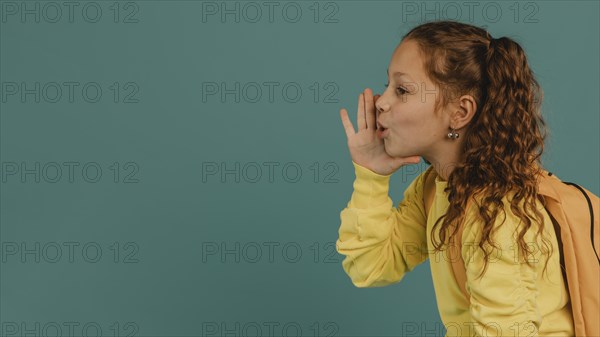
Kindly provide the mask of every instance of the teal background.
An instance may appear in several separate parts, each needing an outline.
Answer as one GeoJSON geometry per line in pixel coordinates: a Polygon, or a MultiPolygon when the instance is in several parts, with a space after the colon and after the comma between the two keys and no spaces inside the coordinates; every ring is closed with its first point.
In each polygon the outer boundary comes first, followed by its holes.
{"type": "MultiPolygon", "coordinates": [[[[225,334],[222,323],[236,335],[256,335],[256,324],[267,337],[271,323],[275,335],[295,335],[299,325],[303,336],[399,336],[407,324],[416,324],[422,333],[443,334],[427,261],[408,274],[401,283],[383,288],[360,289],[353,286],[341,266],[342,257],[333,250],[342,211],[351,196],[354,173],[338,111],[343,107],[349,110],[355,127],[357,96],[366,86],[381,93],[390,56],[403,34],[424,19],[415,13],[403,20],[409,1],[343,1],[318,3],[320,14],[315,24],[314,2],[294,2],[303,10],[299,22],[289,24],[278,12],[287,2],[278,2],[272,23],[264,17],[256,23],[226,17],[225,23],[211,15],[202,23],[203,1],[142,1],[117,3],[121,14],[115,24],[113,1],[95,1],[103,12],[97,23],[86,22],[76,7],[73,23],[64,18],[55,23],[7,14],[7,3],[23,4],[1,0],[0,81],[5,84],[65,82],[98,83],[103,91],[99,102],[89,104],[79,95],[53,103],[10,95],[0,103],[0,146],[3,175],[13,164],[34,170],[36,161],[49,169],[36,183],[34,175],[7,175],[0,185],[2,259],[0,265],[0,320],[3,334],[20,335],[25,329],[55,334],[55,322],[66,337],[72,323],[75,335],[94,335],[98,326],[106,336],[190,336],[211,335],[207,327],[217,325],[216,335],[225,334]],[[202,99],[203,83],[256,83],[264,90],[259,101],[213,96],[202,99]],[[264,170],[256,183],[231,175],[202,177],[203,167],[224,163],[231,169],[254,162],[264,170]],[[77,168],[71,183],[64,162],[95,163],[103,170],[98,182],[85,182],[77,168]],[[204,249],[221,245],[247,247],[237,263],[234,255],[207,255],[204,249]],[[278,90],[286,83],[297,83],[303,91],[298,102],[288,102],[278,90]],[[303,170],[298,182],[286,182],[280,168],[291,166],[285,178],[294,178],[296,166],[303,170]],[[271,102],[263,82],[280,83],[271,102]],[[63,168],[63,175],[54,183],[43,177],[54,177],[53,162],[63,168]],[[32,252],[21,257],[21,248],[34,250],[38,241],[40,262],[32,252]],[[277,163],[272,182],[268,180],[267,162],[277,163]],[[109,86],[115,82],[120,84],[118,104],[109,86]],[[268,243],[277,244],[272,262],[268,257],[268,243]],[[75,244],[73,260],[68,260],[68,242],[75,244]],[[62,247],[62,256],[52,263],[56,246],[62,247]],[[263,255],[252,263],[256,243],[263,255]],[[97,262],[92,262],[96,246],[103,250],[97,262]],[[86,243],[90,247],[85,259],[80,252],[86,243]],[[293,260],[297,246],[302,250],[297,261],[293,260]]],[[[471,22],[464,6],[461,21],[487,27],[493,37],[511,36],[521,43],[544,91],[543,113],[551,131],[542,162],[563,180],[576,182],[600,195],[599,82],[599,3],[595,1],[543,1],[520,3],[519,19],[515,20],[514,2],[499,2],[503,12],[496,22],[476,9],[471,22]]],[[[404,167],[392,177],[390,195],[397,205],[407,185],[426,165],[404,167]]],[[[431,8],[442,2],[420,1],[410,3],[431,8]]],[[[255,176],[255,166],[248,166],[247,177],[255,176]]]]}

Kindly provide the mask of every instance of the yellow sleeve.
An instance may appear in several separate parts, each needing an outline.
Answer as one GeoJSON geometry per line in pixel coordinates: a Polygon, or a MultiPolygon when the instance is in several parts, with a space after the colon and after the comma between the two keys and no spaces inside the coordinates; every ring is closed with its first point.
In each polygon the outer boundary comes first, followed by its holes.
{"type": "Polygon", "coordinates": [[[517,235],[521,228],[517,227],[521,220],[511,210],[510,203],[503,199],[506,218],[500,209],[490,236],[497,248],[491,246],[486,242],[484,246],[489,254],[487,268],[483,276],[478,278],[483,269],[484,261],[484,253],[478,246],[481,236],[482,222],[478,217],[478,211],[472,210],[471,215],[477,212],[477,216],[470,216],[465,219],[461,253],[465,264],[467,280],[466,285],[467,291],[470,295],[470,312],[471,320],[468,324],[469,336],[522,336],[537,337],[542,318],[537,302],[538,290],[536,281],[537,277],[537,269],[542,262],[537,253],[541,244],[541,239],[537,238],[536,246],[532,247],[535,241],[533,235],[537,230],[535,222],[532,218],[532,226],[524,237],[525,242],[530,245],[529,249],[538,248],[534,252],[534,256],[529,256],[530,266],[522,260],[519,264],[517,235]]]}
{"type": "Polygon", "coordinates": [[[393,207],[392,201],[388,194],[390,175],[380,175],[353,162],[356,178],[353,185],[354,190],[347,206],[340,214],[341,222],[336,248],[337,252],[345,256],[341,265],[356,287],[380,287],[399,282],[403,276],[428,258],[426,235],[426,219],[422,196],[422,174],[415,178],[404,192],[404,198],[397,208],[393,207]]]}

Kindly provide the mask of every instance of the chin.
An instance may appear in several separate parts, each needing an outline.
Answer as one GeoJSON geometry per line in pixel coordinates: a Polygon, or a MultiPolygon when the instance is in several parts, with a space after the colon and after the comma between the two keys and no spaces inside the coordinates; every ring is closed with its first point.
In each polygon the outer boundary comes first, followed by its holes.
{"type": "Polygon", "coordinates": [[[386,152],[389,156],[394,157],[402,157],[406,156],[406,153],[403,151],[397,151],[394,149],[388,146],[386,146],[385,149],[386,152]]]}
{"type": "Polygon", "coordinates": [[[388,145],[384,146],[385,151],[389,156],[394,157],[398,156],[398,154],[396,153],[394,153],[393,149],[390,148],[390,146],[386,146],[388,145]]]}

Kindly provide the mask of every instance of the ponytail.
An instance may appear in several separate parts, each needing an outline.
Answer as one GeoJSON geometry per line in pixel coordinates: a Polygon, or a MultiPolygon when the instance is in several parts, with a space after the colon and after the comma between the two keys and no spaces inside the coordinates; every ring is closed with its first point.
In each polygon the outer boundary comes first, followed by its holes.
{"type": "Polygon", "coordinates": [[[515,166],[503,161],[507,158],[526,159],[528,163],[520,163],[527,167],[540,159],[547,134],[544,121],[541,117],[540,107],[542,92],[528,64],[525,52],[518,43],[507,37],[494,38],[490,36],[489,45],[485,56],[486,72],[486,81],[485,100],[481,115],[483,122],[493,134],[489,134],[488,140],[496,150],[499,157],[498,168],[513,171],[515,166]],[[539,137],[530,137],[529,143],[517,145],[513,142],[524,140],[516,136],[527,131],[532,130],[540,131],[539,137]],[[530,158],[518,158],[512,151],[523,146],[530,151],[538,149],[530,158]]]}

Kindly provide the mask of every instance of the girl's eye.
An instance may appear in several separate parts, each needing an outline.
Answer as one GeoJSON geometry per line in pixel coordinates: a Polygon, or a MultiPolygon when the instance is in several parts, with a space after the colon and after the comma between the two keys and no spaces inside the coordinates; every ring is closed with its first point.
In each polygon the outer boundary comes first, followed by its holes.
{"type": "MultiPolygon", "coordinates": [[[[408,92],[403,88],[402,87],[398,87],[396,88],[398,92],[399,92],[401,96],[402,95],[408,92]]],[[[389,83],[384,84],[385,87],[387,88],[389,85],[389,83]]]]}

